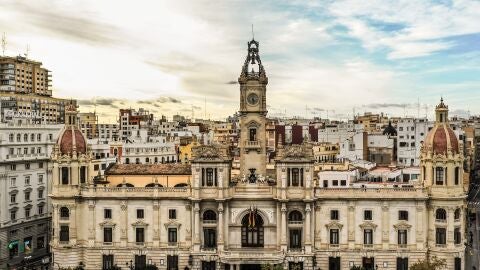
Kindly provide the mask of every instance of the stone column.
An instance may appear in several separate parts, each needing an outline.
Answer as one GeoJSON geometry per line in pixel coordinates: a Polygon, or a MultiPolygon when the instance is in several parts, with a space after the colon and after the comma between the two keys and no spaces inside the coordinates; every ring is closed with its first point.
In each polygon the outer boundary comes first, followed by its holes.
{"type": "MultiPolygon", "coordinates": [[[[70,207],[69,205],[70,217],[70,229],[69,227],[70,233],[70,240],[72,244],[76,243],[77,233],[77,228],[76,205],[71,205],[70,207]]],[[[95,227],[95,224],[94,225],[95,227]]]]}
{"type": "Polygon", "coordinates": [[[454,212],[455,208],[453,207],[447,207],[446,212],[447,210],[447,247],[452,250],[454,249],[454,212]]]}
{"type": "Polygon", "coordinates": [[[389,243],[389,234],[390,230],[389,225],[389,206],[387,202],[384,202],[383,206],[382,207],[382,222],[381,229],[382,237],[381,235],[383,249],[388,249],[389,243]]]}
{"type": "Polygon", "coordinates": [[[196,202],[194,204],[194,223],[193,221],[194,227],[194,251],[198,252],[200,249],[200,221],[199,213],[200,211],[199,204],[200,203],[196,202]]]}
{"type": "Polygon", "coordinates": [[[230,208],[228,204],[228,202],[226,202],[225,205],[224,215],[226,218],[225,220],[223,229],[224,229],[224,249],[228,249],[229,241],[229,226],[230,208]]]}
{"type": "Polygon", "coordinates": [[[315,216],[314,235],[314,239],[315,245],[314,245],[316,249],[320,249],[321,243],[321,230],[322,232],[321,223],[321,206],[320,202],[317,202],[315,208],[315,213],[314,218],[315,216]]]}
{"type": "Polygon", "coordinates": [[[434,247],[435,245],[435,218],[434,207],[433,205],[429,205],[428,207],[428,211],[427,220],[428,224],[427,241],[430,247],[434,247]]]}
{"type": "Polygon", "coordinates": [[[59,220],[58,205],[56,204],[53,205],[52,223],[54,230],[54,234],[52,238],[54,245],[57,244],[58,244],[60,230],[59,226],[59,223],[58,218],[59,220]]]}
{"type": "MultiPolygon", "coordinates": [[[[422,249],[426,247],[425,243],[427,239],[425,236],[425,232],[424,231],[426,226],[425,225],[427,224],[424,224],[426,219],[425,218],[424,208],[419,203],[416,207],[416,215],[415,219],[416,223],[415,241],[417,246],[417,249],[422,249]]],[[[429,214],[430,213],[426,214],[429,215],[429,214]]]]}
{"type": "Polygon", "coordinates": [[[120,229],[121,229],[121,233],[120,237],[121,245],[122,247],[126,247],[128,243],[128,208],[127,201],[122,201],[121,204],[121,219],[122,221],[120,229]]]}
{"type": "Polygon", "coordinates": [[[311,210],[310,203],[306,203],[305,214],[305,250],[307,253],[311,252],[311,228],[311,210]]]}
{"type": "Polygon", "coordinates": [[[355,203],[353,202],[349,202],[348,211],[347,223],[348,227],[348,245],[350,249],[353,249],[355,246],[355,223],[356,225],[355,216],[355,203]]]}
{"type": "Polygon", "coordinates": [[[95,201],[91,200],[93,201],[89,201],[88,209],[89,209],[89,215],[88,225],[89,235],[88,237],[89,241],[89,246],[94,246],[96,236],[95,217],[95,201]]]}
{"type": "Polygon", "coordinates": [[[281,218],[282,222],[281,227],[281,242],[282,250],[286,250],[287,245],[286,232],[287,223],[286,216],[287,209],[286,207],[286,203],[282,203],[281,210],[281,218]]]}
{"type": "MultiPolygon", "coordinates": [[[[53,163],[52,176],[52,180],[51,182],[53,186],[59,185],[60,184],[59,171],[58,163],[56,162],[53,163]]],[[[48,183],[48,175],[46,175],[44,181],[46,183],[48,183]]]]}
{"type": "Polygon", "coordinates": [[[220,202],[218,204],[218,225],[217,229],[218,233],[218,250],[221,251],[223,250],[224,241],[223,237],[224,231],[224,220],[223,213],[224,211],[223,204],[224,203],[220,202]]]}
{"type": "Polygon", "coordinates": [[[159,201],[154,201],[153,206],[153,225],[152,223],[153,229],[153,246],[155,247],[159,247],[160,243],[160,228],[159,207],[160,209],[159,201]]]}

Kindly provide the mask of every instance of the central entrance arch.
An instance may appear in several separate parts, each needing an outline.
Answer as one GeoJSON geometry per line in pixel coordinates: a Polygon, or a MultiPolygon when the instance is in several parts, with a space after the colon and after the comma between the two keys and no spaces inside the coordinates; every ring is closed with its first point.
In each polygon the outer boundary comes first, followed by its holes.
{"type": "Polygon", "coordinates": [[[244,216],[242,220],[241,238],[242,242],[242,247],[264,247],[264,223],[262,217],[255,211],[251,211],[244,216]]]}

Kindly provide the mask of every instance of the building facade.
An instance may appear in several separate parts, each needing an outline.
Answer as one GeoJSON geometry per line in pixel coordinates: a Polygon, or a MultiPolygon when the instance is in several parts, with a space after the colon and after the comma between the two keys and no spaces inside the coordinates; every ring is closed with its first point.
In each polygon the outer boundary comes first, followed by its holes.
{"type": "Polygon", "coordinates": [[[49,191],[48,178],[48,165],[51,151],[56,143],[56,139],[63,125],[47,125],[30,123],[24,119],[18,119],[7,123],[0,123],[0,183],[2,192],[0,196],[0,269],[23,266],[29,269],[39,269],[43,266],[42,259],[48,258],[49,251],[48,247],[51,217],[49,204],[47,200],[49,191]]]}
{"type": "MultiPolygon", "coordinates": [[[[240,169],[238,174],[233,173],[231,152],[226,145],[199,145],[193,148],[191,164],[118,164],[106,171],[105,179],[93,178],[91,151],[81,138],[75,143],[61,137],[52,157],[52,194],[54,234],[51,243],[56,267],[71,267],[82,265],[87,269],[108,269],[116,264],[126,270],[130,265],[140,269],[148,264],[154,264],[161,269],[248,270],[261,269],[262,265],[278,265],[285,269],[348,269],[354,265],[372,269],[406,269],[418,260],[435,256],[446,259],[448,269],[463,270],[464,252],[463,238],[465,227],[465,196],[461,149],[448,124],[448,109],[442,102],[437,108],[437,121],[422,149],[420,180],[413,181],[407,188],[381,183],[343,186],[327,185],[318,182],[314,167],[315,159],[312,143],[306,138],[299,144],[283,145],[283,139],[279,139],[273,169],[266,167],[266,93],[267,77],[259,56],[259,43],[253,40],[248,45],[248,54],[240,76],[240,169]]],[[[66,129],[77,135],[77,130],[72,123],[66,129]]]]}

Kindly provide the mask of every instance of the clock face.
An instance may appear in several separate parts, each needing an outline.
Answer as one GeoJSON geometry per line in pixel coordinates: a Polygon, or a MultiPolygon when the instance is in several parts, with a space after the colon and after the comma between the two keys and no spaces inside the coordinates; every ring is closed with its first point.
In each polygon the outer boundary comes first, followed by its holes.
{"type": "Polygon", "coordinates": [[[247,101],[250,105],[254,105],[258,103],[259,99],[258,95],[257,95],[253,93],[252,93],[247,96],[247,101]]]}

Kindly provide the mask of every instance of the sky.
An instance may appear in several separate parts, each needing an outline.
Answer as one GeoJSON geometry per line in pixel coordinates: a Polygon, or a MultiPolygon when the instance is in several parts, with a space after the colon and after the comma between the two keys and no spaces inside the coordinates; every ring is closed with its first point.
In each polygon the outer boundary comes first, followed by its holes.
{"type": "Polygon", "coordinates": [[[82,113],[96,110],[102,122],[111,122],[117,118],[119,108],[146,108],[157,116],[178,114],[190,117],[221,120],[239,110],[239,86],[237,80],[247,53],[247,42],[252,39],[252,24],[255,40],[260,42],[260,55],[268,77],[267,96],[269,115],[275,117],[326,117],[344,119],[366,112],[383,112],[389,116],[432,116],[434,107],[443,95],[452,115],[464,116],[480,114],[480,0],[396,1],[375,0],[363,1],[283,1],[279,0],[247,1],[124,1],[120,0],[112,1],[19,1],[1,0],[0,5],[0,30],[7,36],[6,55],[28,54],[28,58],[40,61],[52,72],[53,96],[78,99],[82,113]]]}

